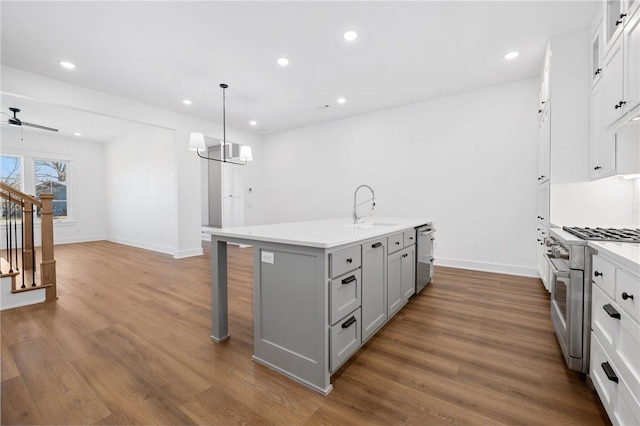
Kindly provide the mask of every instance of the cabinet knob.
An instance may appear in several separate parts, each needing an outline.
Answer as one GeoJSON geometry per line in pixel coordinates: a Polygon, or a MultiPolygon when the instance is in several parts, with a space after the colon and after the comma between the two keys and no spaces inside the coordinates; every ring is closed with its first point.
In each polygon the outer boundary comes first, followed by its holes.
{"type": "Polygon", "coordinates": [[[623,18],[624,18],[628,15],[625,13],[621,13],[619,16],[620,19],[616,20],[615,25],[617,26],[623,23],[623,18]]]}
{"type": "Polygon", "coordinates": [[[346,263],[352,263],[353,261],[353,259],[351,258],[347,258],[346,261],[346,263]]]}
{"type": "Polygon", "coordinates": [[[602,71],[601,67],[600,69],[599,67],[594,73],[594,75],[597,75],[601,73],[602,71]]]}
{"type": "Polygon", "coordinates": [[[600,272],[596,270],[595,272],[594,270],[594,275],[595,277],[602,276],[603,276],[603,273],[600,272]]]}
{"type": "Polygon", "coordinates": [[[595,166],[593,169],[597,171],[598,170],[602,168],[601,166],[595,166]]]}
{"type": "Polygon", "coordinates": [[[627,292],[623,292],[622,294],[622,298],[623,300],[632,299],[633,301],[634,297],[632,294],[625,293],[627,292]]]}
{"type": "Polygon", "coordinates": [[[626,101],[621,101],[613,107],[616,109],[618,109],[623,107],[626,103],[626,101]]]}

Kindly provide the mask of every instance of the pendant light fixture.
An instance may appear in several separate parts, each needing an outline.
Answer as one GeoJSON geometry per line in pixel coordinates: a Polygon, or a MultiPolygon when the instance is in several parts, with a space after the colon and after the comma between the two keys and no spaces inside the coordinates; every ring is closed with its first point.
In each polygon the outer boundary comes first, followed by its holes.
{"type": "Polygon", "coordinates": [[[212,158],[201,155],[200,151],[206,151],[207,149],[203,133],[192,132],[190,135],[189,149],[195,151],[199,157],[208,160],[237,165],[246,165],[248,161],[253,161],[251,147],[247,145],[240,146],[239,160],[243,162],[235,162],[227,159],[226,152],[228,148],[230,149],[232,144],[226,142],[226,90],[229,86],[223,83],[219,85],[223,91],[223,138],[221,142],[221,159],[212,158]]]}

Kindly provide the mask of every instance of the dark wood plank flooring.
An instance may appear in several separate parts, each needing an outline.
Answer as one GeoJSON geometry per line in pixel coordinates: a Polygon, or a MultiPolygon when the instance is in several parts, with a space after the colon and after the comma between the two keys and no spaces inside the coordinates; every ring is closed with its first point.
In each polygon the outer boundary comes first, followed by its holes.
{"type": "Polygon", "coordinates": [[[176,260],[170,256],[107,242],[95,242],[56,246],[59,301],[1,312],[1,424],[275,424],[280,425],[361,424],[594,425],[610,424],[596,394],[586,387],[584,377],[566,368],[549,319],[549,297],[538,279],[437,267],[433,284],[413,300],[333,376],[334,390],[324,397],[251,360],[253,343],[252,286],[252,249],[229,246],[229,326],[232,339],[218,345],[210,340],[210,258],[207,244],[204,256],[176,260]]]}

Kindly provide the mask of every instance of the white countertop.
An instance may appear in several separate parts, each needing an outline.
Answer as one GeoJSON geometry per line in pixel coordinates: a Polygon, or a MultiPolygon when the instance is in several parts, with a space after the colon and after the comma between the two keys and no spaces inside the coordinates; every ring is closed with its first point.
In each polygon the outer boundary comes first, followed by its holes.
{"type": "Polygon", "coordinates": [[[252,226],[225,228],[202,227],[202,231],[214,236],[259,241],[271,242],[321,248],[330,248],[408,229],[432,223],[432,219],[422,218],[373,217],[365,219],[365,223],[354,226],[352,218],[344,218],[252,226]]]}
{"type": "Polygon", "coordinates": [[[595,241],[589,241],[588,245],[594,249],[600,254],[606,255],[616,261],[630,270],[640,274],[640,244],[636,243],[601,242],[595,241]]]}

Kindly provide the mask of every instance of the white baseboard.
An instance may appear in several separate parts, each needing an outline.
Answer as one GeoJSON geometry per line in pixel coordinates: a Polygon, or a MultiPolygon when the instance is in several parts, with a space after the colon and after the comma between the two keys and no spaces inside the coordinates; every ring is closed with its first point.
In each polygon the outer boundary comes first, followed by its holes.
{"type": "Polygon", "coordinates": [[[179,259],[190,257],[203,255],[204,253],[201,247],[197,248],[185,250],[179,250],[175,252],[174,257],[174,258],[179,259]]]}
{"type": "Polygon", "coordinates": [[[175,250],[171,247],[164,246],[148,243],[116,237],[111,236],[107,236],[105,239],[108,241],[135,247],[166,254],[175,255],[175,250]]]}
{"type": "Polygon", "coordinates": [[[520,276],[537,278],[539,277],[537,268],[534,268],[512,265],[480,262],[455,259],[441,258],[436,257],[434,263],[437,266],[442,266],[479,271],[497,273],[520,276]]]}

